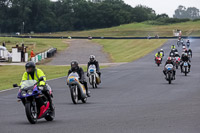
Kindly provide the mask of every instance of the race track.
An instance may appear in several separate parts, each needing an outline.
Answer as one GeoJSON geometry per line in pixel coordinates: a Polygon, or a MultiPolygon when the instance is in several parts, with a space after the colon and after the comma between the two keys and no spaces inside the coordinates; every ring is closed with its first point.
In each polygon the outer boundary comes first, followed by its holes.
{"type": "MultiPolygon", "coordinates": [[[[81,103],[77,105],[72,104],[69,89],[66,85],[65,78],[48,81],[54,91],[54,102],[56,109],[56,117],[54,122],[47,122],[43,119],[39,120],[37,124],[33,125],[28,123],[22,103],[17,103],[17,89],[0,93],[0,133],[34,133],[38,132],[47,133],[125,133],[200,133],[200,53],[200,40],[192,40],[191,47],[193,51],[192,66],[191,71],[187,77],[180,73],[180,68],[177,72],[176,80],[170,85],[166,81],[162,72],[164,63],[158,68],[154,62],[154,57],[155,51],[144,57],[134,62],[104,69],[102,72],[102,83],[98,89],[91,89],[91,97],[85,105],[81,103]]],[[[165,55],[168,55],[171,44],[177,42],[174,40],[170,40],[162,47],[165,51],[165,55]]],[[[167,56],[165,56],[164,61],[166,61],[167,56]]]]}

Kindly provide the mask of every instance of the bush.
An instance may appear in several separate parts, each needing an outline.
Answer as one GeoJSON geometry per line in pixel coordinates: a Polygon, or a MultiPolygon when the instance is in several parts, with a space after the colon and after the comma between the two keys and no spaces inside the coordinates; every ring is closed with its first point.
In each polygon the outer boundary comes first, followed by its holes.
{"type": "Polygon", "coordinates": [[[171,18],[159,18],[153,21],[148,21],[148,24],[155,25],[164,25],[178,23],[190,21],[190,19],[185,19],[171,18]]]}
{"type": "Polygon", "coordinates": [[[200,21],[200,18],[192,20],[195,22],[197,21],[200,21]]]}

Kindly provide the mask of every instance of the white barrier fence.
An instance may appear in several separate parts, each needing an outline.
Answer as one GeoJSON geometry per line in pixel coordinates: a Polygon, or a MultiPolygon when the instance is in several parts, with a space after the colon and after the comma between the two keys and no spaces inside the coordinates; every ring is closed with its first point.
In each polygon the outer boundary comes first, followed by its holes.
{"type": "Polygon", "coordinates": [[[36,63],[38,63],[38,62],[47,58],[47,52],[50,50],[46,51],[42,53],[37,54],[36,56],[31,58],[31,62],[32,61],[36,63]]]}

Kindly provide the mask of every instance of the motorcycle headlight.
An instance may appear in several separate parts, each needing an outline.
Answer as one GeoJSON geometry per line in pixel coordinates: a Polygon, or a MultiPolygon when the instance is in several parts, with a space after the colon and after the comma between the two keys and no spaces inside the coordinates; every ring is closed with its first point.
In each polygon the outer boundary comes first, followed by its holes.
{"type": "Polygon", "coordinates": [[[40,89],[38,90],[43,90],[45,88],[42,86],[37,87],[40,89]]]}
{"type": "Polygon", "coordinates": [[[32,92],[32,90],[28,90],[27,93],[28,95],[32,95],[33,90],[32,92]]]}
{"type": "Polygon", "coordinates": [[[26,96],[26,92],[25,91],[21,91],[21,95],[24,96],[26,96]]]}

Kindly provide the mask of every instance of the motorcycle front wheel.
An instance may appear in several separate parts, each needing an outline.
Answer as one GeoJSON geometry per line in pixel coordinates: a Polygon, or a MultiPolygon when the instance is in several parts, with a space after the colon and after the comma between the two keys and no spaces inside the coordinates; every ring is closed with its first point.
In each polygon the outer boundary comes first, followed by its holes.
{"type": "Polygon", "coordinates": [[[185,76],[187,76],[187,67],[185,67],[185,76]]]}
{"type": "Polygon", "coordinates": [[[72,86],[74,87],[70,88],[71,96],[71,98],[74,104],[77,104],[78,102],[78,87],[76,86],[72,86]]]}
{"type": "Polygon", "coordinates": [[[25,109],[27,118],[31,124],[33,124],[37,123],[37,107],[34,107],[32,103],[31,102],[27,102],[25,105],[25,109]]]}
{"type": "Polygon", "coordinates": [[[172,74],[168,73],[168,81],[170,85],[171,83],[171,75],[172,74]]]}

